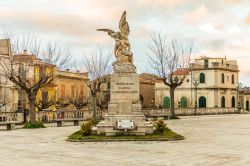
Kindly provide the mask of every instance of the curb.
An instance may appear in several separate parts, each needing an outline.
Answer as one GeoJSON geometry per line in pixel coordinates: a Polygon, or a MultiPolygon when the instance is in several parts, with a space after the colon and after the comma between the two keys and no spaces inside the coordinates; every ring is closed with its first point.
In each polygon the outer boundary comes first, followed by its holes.
{"type": "Polygon", "coordinates": [[[176,141],[183,140],[186,138],[182,136],[183,137],[175,138],[164,138],[148,139],[110,139],[94,140],[86,140],[88,139],[84,140],[69,139],[65,139],[65,141],[72,142],[123,142],[138,141],[157,141],[155,142],[164,141],[176,141]]]}

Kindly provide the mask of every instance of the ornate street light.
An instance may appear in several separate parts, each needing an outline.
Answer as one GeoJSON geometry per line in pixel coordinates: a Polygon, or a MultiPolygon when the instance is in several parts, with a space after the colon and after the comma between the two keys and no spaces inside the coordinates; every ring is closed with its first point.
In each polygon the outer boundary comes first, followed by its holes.
{"type": "Polygon", "coordinates": [[[192,82],[195,88],[195,116],[197,113],[198,106],[197,101],[197,88],[199,84],[200,83],[198,79],[193,79],[193,81],[192,82]]]}
{"type": "Polygon", "coordinates": [[[242,84],[241,83],[237,83],[237,102],[238,112],[239,114],[241,110],[240,101],[240,93],[239,95],[240,91],[241,87],[242,89],[242,84]]]}

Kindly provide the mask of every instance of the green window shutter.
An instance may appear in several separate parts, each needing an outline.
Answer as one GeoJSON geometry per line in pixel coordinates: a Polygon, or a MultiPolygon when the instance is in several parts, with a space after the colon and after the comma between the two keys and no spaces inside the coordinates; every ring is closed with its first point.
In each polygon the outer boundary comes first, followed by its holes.
{"type": "Polygon", "coordinates": [[[182,97],[181,100],[181,108],[187,108],[187,98],[186,97],[182,97]]]}
{"type": "Polygon", "coordinates": [[[202,73],[200,75],[200,83],[205,83],[205,75],[206,74],[202,73]]]}
{"type": "Polygon", "coordinates": [[[170,98],[168,97],[166,97],[164,98],[163,107],[166,109],[170,108],[170,98]]]}
{"type": "Polygon", "coordinates": [[[199,99],[199,108],[206,108],[206,98],[203,96],[202,95],[199,99]]]}

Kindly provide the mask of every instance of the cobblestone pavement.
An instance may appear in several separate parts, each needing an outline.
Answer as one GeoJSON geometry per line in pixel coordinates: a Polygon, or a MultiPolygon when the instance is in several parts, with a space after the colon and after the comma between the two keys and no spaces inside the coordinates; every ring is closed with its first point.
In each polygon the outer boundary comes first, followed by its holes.
{"type": "Polygon", "coordinates": [[[110,165],[114,166],[123,165],[128,165],[132,166],[141,165],[179,165],[250,165],[250,115],[216,115],[212,116],[193,116],[181,117],[181,120],[175,120],[167,121],[167,125],[176,132],[186,137],[186,139],[181,141],[165,142],[125,142],[91,143],[77,143],[65,142],[65,138],[70,134],[80,128],[78,127],[65,127],[59,128],[53,127],[49,127],[45,129],[18,129],[14,131],[0,131],[0,166],[33,166],[50,165],[54,166],[75,165],[110,165]]]}

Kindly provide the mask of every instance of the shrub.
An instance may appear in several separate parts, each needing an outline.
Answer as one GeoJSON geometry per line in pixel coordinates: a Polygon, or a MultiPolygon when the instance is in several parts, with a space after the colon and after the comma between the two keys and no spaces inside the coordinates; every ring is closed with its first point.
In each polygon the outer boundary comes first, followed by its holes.
{"type": "Polygon", "coordinates": [[[154,120],[153,122],[154,128],[155,126],[155,131],[153,131],[157,134],[163,134],[164,130],[165,132],[166,126],[166,125],[163,120],[156,120],[158,121],[154,120]]]}
{"type": "Polygon", "coordinates": [[[170,119],[181,119],[179,117],[175,116],[170,116],[170,119]]]}
{"type": "Polygon", "coordinates": [[[89,124],[90,122],[92,126],[96,126],[99,122],[98,120],[92,119],[90,121],[89,119],[89,124]]]}
{"type": "Polygon", "coordinates": [[[86,136],[91,135],[92,131],[92,126],[93,126],[91,122],[90,121],[86,123],[83,123],[81,126],[81,130],[80,131],[83,136],[86,136]]]}
{"type": "Polygon", "coordinates": [[[83,138],[82,135],[77,135],[75,138],[75,139],[80,140],[84,139],[83,138]]]}
{"type": "Polygon", "coordinates": [[[44,124],[42,124],[44,123],[40,121],[36,121],[35,123],[26,122],[24,126],[24,128],[45,128],[44,124]]]}

